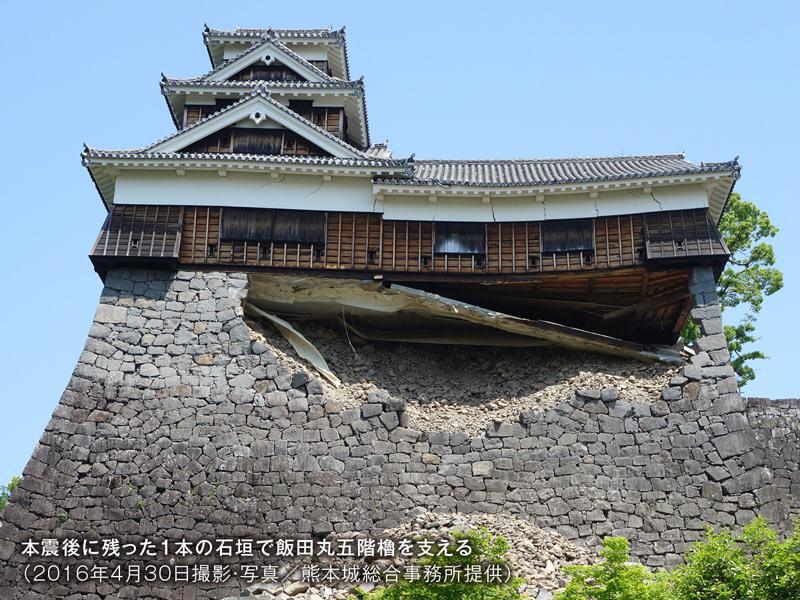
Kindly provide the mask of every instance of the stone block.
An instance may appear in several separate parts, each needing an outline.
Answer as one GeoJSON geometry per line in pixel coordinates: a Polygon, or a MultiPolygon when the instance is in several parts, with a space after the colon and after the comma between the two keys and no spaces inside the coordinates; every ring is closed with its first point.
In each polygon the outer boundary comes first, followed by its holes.
{"type": "Polygon", "coordinates": [[[740,455],[750,451],[755,447],[755,440],[750,432],[744,431],[739,431],[714,438],[712,442],[717,451],[722,459],[740,455]]]}

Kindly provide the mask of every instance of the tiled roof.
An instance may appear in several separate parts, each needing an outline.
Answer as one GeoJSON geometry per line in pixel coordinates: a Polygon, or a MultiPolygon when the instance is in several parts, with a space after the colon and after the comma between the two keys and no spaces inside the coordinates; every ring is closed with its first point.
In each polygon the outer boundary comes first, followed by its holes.
{"type": "Polygon", "coordinates": [[[104,150],[92,148],[87,146],[81,154],[82,159],[121,159],[207,161],[213,161],[226,162],[233,161],[269,163],[285,163],[365,167],[385,167],[395,169],[406,167],[409,159],[401,159],[381,158],[369,156],[364,158],[349,158],[304,156],[240,154],[234,153],[193,153],[171,152],[152,152],[140,149],[126,150],[104,150]]]}
{"type": "Polygon", "coordinates": [[[196,80],[205,80],[214,75],[234,62],[239,60],[244,57],[257,51],[263,45],[267,42],[273,43],[278,48],[302,64],[307,68],[315,72],[326,81],[334,81],[335,79],[312,64],[306,59],[282,44],[276,35],[265,33],[264,37],[259,41],[242,53],[221,63],[210,71],[193,79],[196,80]]]}
{"type": "Polygon", "coordinates": [[[344,65],[345,77],[349,77],[350,70],[349,65],[349,58],[344,27],[338,30],[329,28],[293,29],[253,28],[242,28],[238,27],[233,30],[223,30],[213,29],[205,25],[203,36],[210,55],[209,38],[214,37],[229,37],[253,40],[268,36],[272,36],[289,41],[293,39],[308,38],[323,40],[331,40],[342,46],[344,57],[344,65]]]}
{"type": "Polygon", "coordinates": [[[354,89],[363,88],[363,80],[335,80],[324,82],[290,81],[249,80],[245,81],[206,81],[199,78],[189,78],[185,79],[163,76],[161,83],[162,89],[170,86],[199,88],[214,87],[221,87],[247,90],[252,89],[260,85],[266,85],[272,88],[308,89],[354,89]]]}
{"type": "Polygon", "coordinates": [[[187,127],[172,134],[162,138],[140,150],[143,151],[148,151],[152,148],[193,129],[234,109],[254,97],[260,97],[268,102],[273,106],[321,134],[336,144],[366,157],[364,151],[358,149],[332,134],[323,128],[313,123],[270,97],[267,90],[261,85],[255,88],[250,95],[228,106],[223,108],[187,127]]]}
{"type": "Polygon", "coordinates": [[[270,34],[283,38],[294,38],[303,37],[332,39],[344,37],[344,28],[337,30],[330,28],[288,29],[256,28],[242,28],[238,27],[233,30],[225,30],[213,29],[206,26],[204,32],[204,37],[223,36],[250,38],[255,38],[270,34]]]}
{"type": "MultiPolygon", "coordinates": [[[[321,90],[351,89],[360,94],[363,110],[366,145],[370,143],[369,121],[363,77],[357,80],[340,80],[336,79],[326,82],[288,81],[269,81],[263,80],[210,82],[194,78],[188,79],[170,78],[162,74],[161,89],[164,94],[178,87],[201,89],[211,87],[246,91],[255,89],[259,86],[266,87],[270,89],[321,90]]],[[[178,127],[178,121],[173,113],[173,120],[178,127]]]]}
{"type": "Polygon", "coordinates": [[[367,155],[376,157],[381,158],[391,158],[392,153],[388,146],[388,143],[384,142],[370,145],[365,152],[367,155]]]}
{"type": "Polygon", "coordinates": [[[695,164],[685,160],[683,154],[553,159],[509,160],[417,160],[413,163],[415,176],[409,179],[378,180],[378,183],[394,185],[445,185],[495,187],[518,187],[583,183],[711,173],[727,173],[736,178],[740,170],[738,158],[728,162],[695,164]]]}

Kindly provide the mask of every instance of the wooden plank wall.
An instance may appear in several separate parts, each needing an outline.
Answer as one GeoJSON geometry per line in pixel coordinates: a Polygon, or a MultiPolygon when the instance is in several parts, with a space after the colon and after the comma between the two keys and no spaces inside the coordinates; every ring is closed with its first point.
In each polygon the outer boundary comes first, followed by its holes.
{"type": "Polygon", "coordinates": [[[181,243],[181,236],[183,207],[134,205],[115,206],[106,219],[91,252],[91,256],[144,257],[166,257],[173,258],[178,256],[178,249],[181,243]]]}
{"type": "Polygon", "coordinates": [[[220,209],[205,207],[187,207],[184,213],[183,240],[180,256],[181,262],[198,263],[398,272],[519,273],[588,270],[633,266],[642,263],[642,220],[639,215],[595,219],[596,252],[578,252],[542,253],[539,222],[486,223],[486,251],[485,255],[432,253],[435,233],[432,222],[383,220],[378,214],[333,212],[326,213],[326,242],[324,248],[315,248],[310,244],[278,244],[224,241],[219,239],[220,209]]]}
{"type": "Polygon", "coordinates": [[[704,211],[690,211],[671,211],[644,215],[646,248],[647,258],[651,259],[702,256],[712,256],[728,254],[728,250],[722,241],[718,230],[704,211]]]}

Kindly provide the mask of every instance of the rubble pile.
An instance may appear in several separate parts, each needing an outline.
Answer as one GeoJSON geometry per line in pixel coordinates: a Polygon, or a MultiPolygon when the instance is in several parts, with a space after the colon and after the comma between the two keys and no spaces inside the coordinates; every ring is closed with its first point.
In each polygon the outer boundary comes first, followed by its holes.
{"type": "MultiPolygon", "coordinates": [[[[481,433],[490,421],[516,421],[520,412],[543,410],[571,397],[575,389],[615,389],[620,399],[628,402],[651,403],[660,400],[661,391],[678,372],[679,368],[659,363],[642,363],[626,359],[551,347],[535,348],[516,348],[453,346],[384,342],[366,343],[319,323],[304,322],[296,325],[305,337],[315,345],[342,383],[340,388],[329,387],[325,394],[346,408],[355,408],[366,402],[369,392],[385,390],[393,397],[406,401],[410,427],[424,431],[464,431],[473,435],[481,433]]],[[[290,345],[271,330],[260,330],[257,322],[250,326],[261,331],[284,359],[296,362],[290,345]]],[[[309,368],[303,364],[297,363],[298,367],[309,368]]]]}

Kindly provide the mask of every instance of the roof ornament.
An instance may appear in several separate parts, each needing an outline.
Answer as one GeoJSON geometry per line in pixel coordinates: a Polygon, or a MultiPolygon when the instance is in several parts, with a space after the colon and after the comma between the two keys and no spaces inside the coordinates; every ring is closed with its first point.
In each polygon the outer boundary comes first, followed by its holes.
{"type": "Polygon", "coordinates": [[[258,109],[250,113],[249,117],[252,122],[256,125],[260,125],[267,118],[264,112],[258,109]]]}
{"type": "Polygon", "coordinates": [[[251,93],[252,96],[258,96],[260,95],[265,96],[269,96],[270,94],[268,87],[266,82],[260,81],[253,89],[251,93]]]}
{"type": "Polygon", "coordinates": [[[267,53],[261,57],[261,61],[265,64],[269,66],[275,62],[275,58],[271,53],[267,53]]]}

